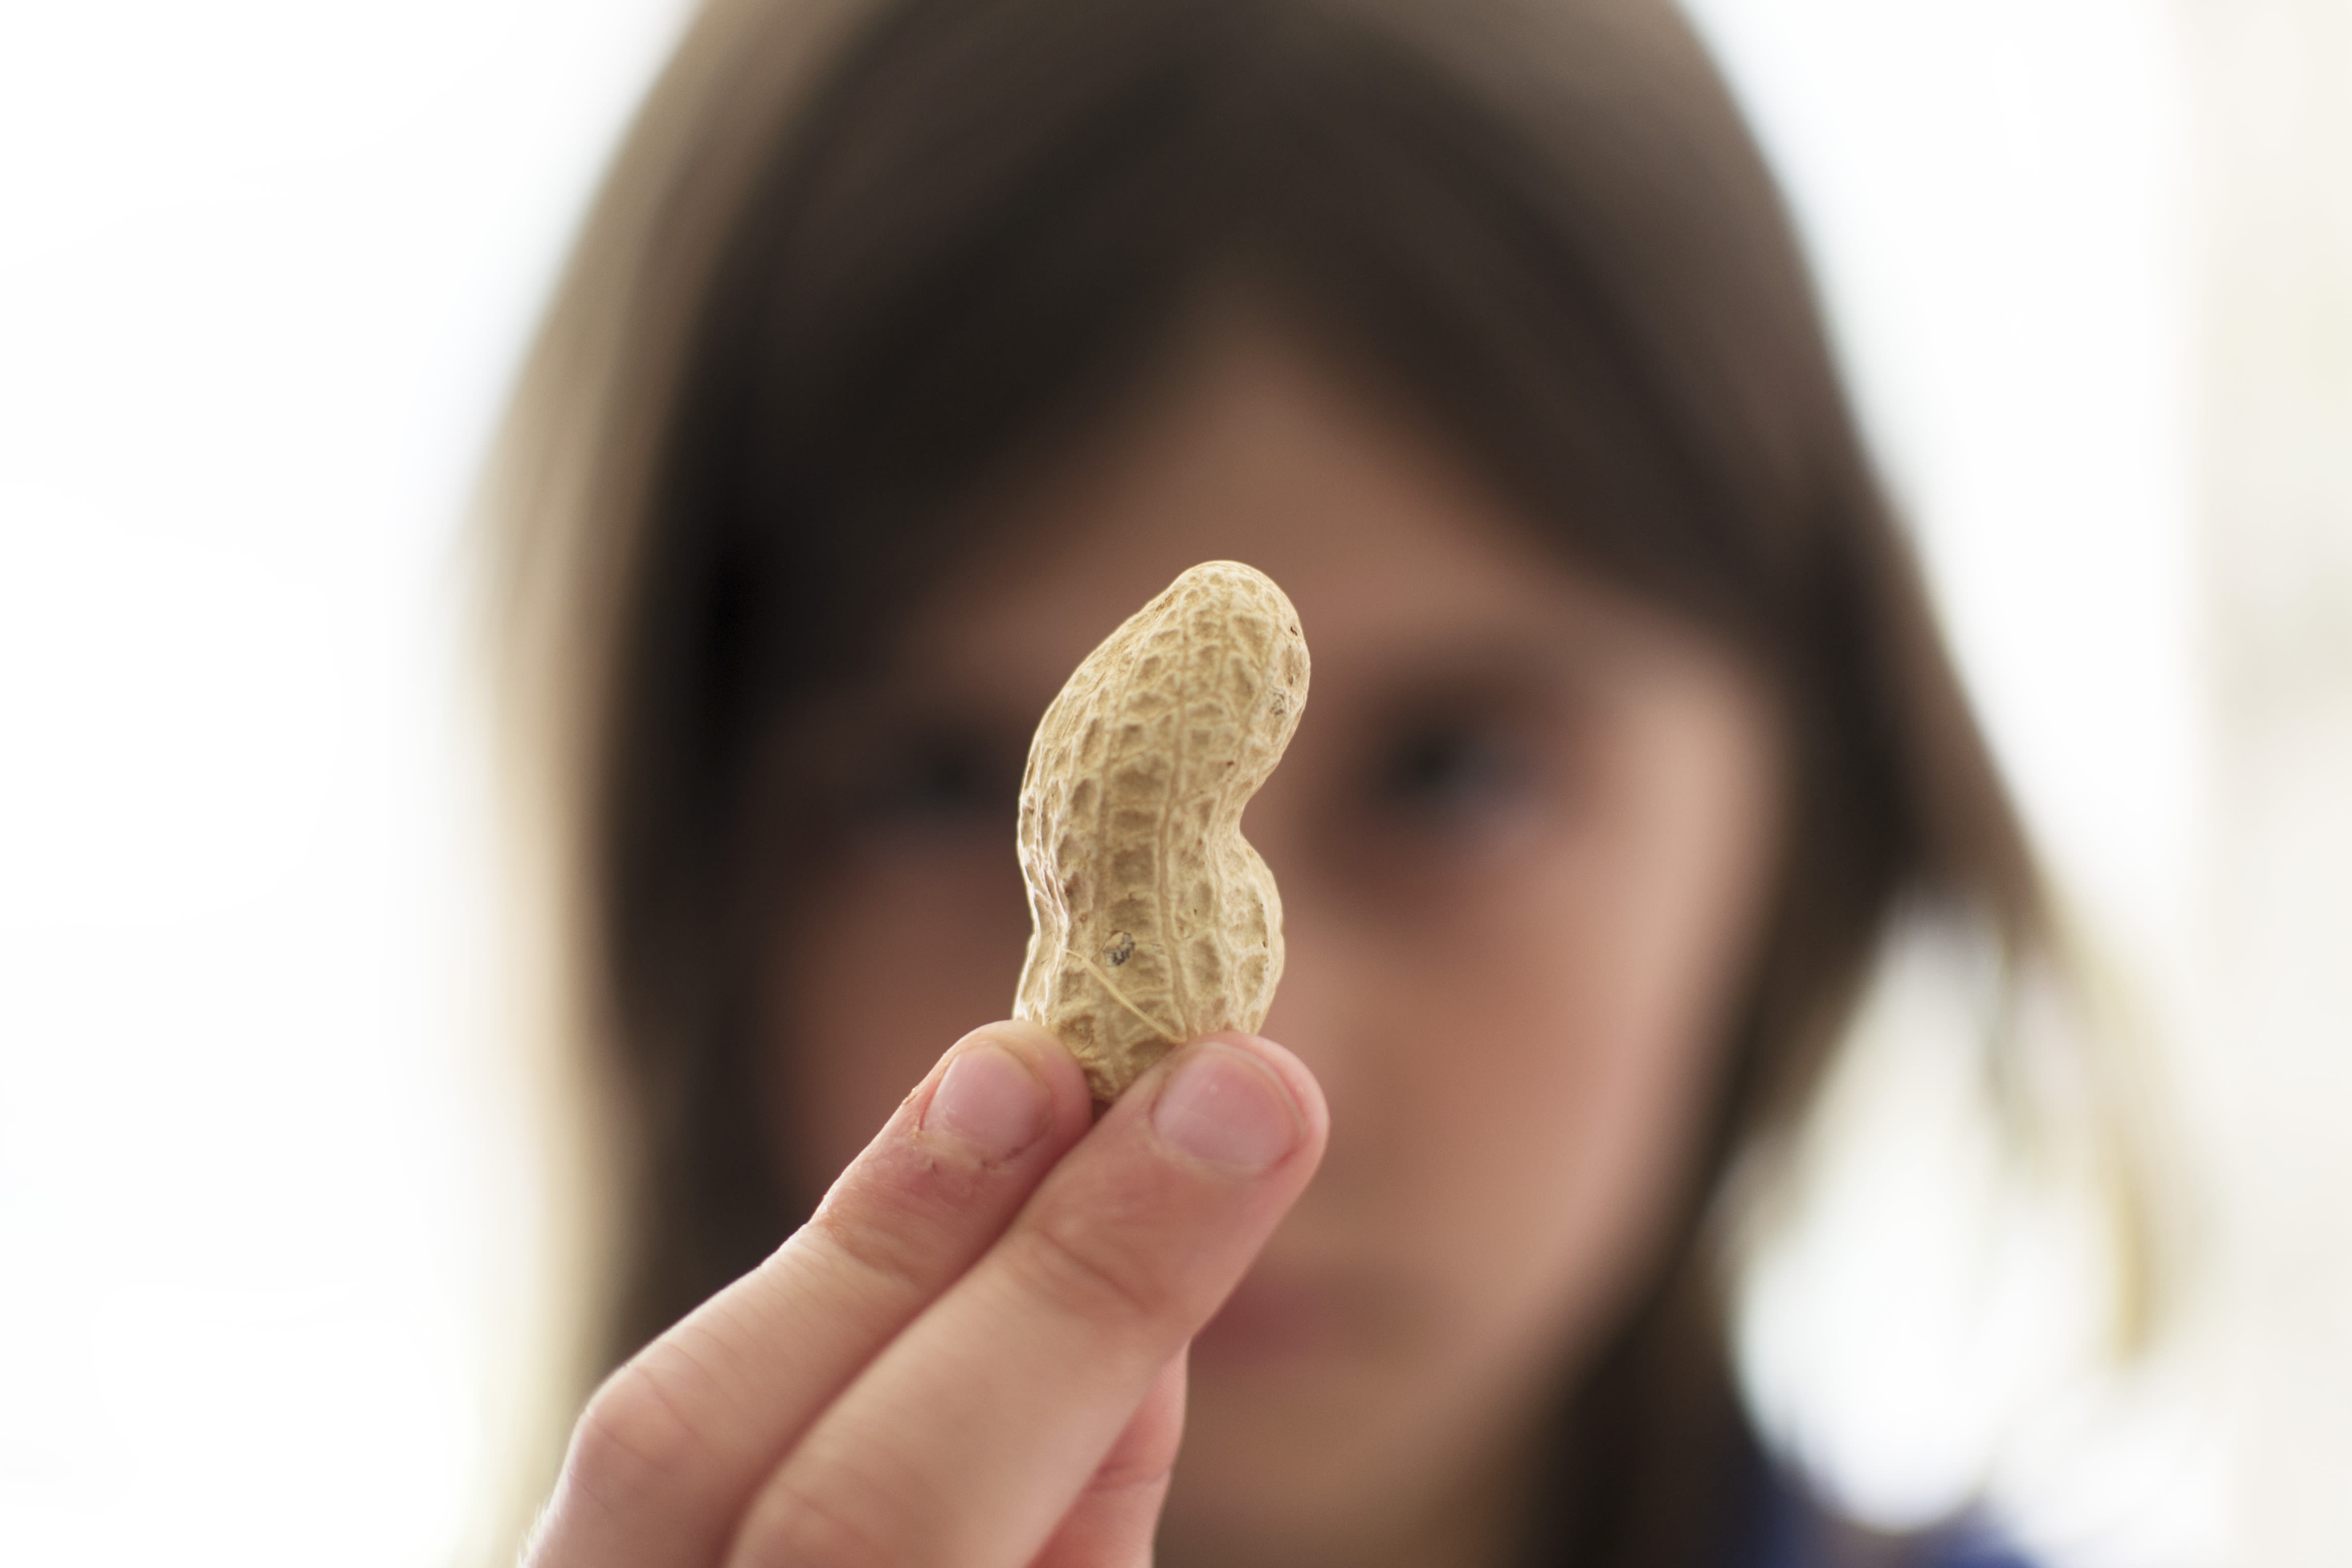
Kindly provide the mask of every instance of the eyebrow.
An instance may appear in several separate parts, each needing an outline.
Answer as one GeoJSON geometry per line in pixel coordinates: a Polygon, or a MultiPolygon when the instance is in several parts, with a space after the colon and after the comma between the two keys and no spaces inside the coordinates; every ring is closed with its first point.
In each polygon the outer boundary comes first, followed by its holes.
{"type": "Polygon", "coordinates": [[[1465,632],[1449,632],[1380,646],[1370,667],[1375,683],[1391,689],[1423,688],[1436,691],[1467,686],[1526,689],[1530,694],[1596,685],[1612,671],[1639,661],[1639,641],[1558,626],[1490,625],[1465,632]]]}

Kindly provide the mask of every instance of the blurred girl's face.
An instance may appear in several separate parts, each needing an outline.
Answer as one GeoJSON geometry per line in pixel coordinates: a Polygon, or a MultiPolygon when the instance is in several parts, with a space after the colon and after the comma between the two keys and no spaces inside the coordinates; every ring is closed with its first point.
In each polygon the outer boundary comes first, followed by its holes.
{"type": "Polygon", "coordinates": [[[1013,796],[1031,728],[1064,679],[1093,645],[1189,564],[1234,558],[1265,569],[1294,598],[1313,652],[1311,699],[1292,750],[1244,822],[1284,893],[1289,965],[1265,1033],[1297,1051],[1324,1084],[1334,1128],[1323,1169],[1234,1299],[1193,1347],[1190,1416],[1162,1558],[1305,1560],[1360,1540],[1411,1558],[1416,1531],[1462,1537],[1538,1414],[1629,1303],[1688,1191],[1697,1140],[1776,864],[1784,778],[1779,723],[1766,689],[1722,647],[1570,566],[1421,425],[1270,331],[1234,325],[1209,334],[1118,428],[996,495],[972,524],[1015,542],[944,586],[911,622],[891,675],[843,719],[797,735],[793,769],[821,752],[837,817],[774,951],[770,1015],[779,1047],[773,1122],[787,1182],[821,1191],[950,1040],[1008,1010],[1028,927],[1013,846],[1013,796]]]}

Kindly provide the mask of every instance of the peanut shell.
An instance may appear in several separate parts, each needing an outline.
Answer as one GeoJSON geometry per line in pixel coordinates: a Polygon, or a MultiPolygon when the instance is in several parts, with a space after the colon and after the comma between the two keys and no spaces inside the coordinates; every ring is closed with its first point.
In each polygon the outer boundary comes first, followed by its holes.
{"type": "Polygon", "coordinates": [[[1018,849],[1034,924],[1013,1016],[1043,1025],[1074,1051],[1098,1103],[1111,1100],[1172,1046],[1222,1029],[1255,1032],[1264,1022],[1284,967],[1282,907],[1271,872],[1239,831],[1244,805],[1273,772],[1297,725],[1308,688],[1308,654],[1293,605],[1272,580],[1245,564],[1213,561],[1192,568],[1123,624],[1080,664],[1043,717],[1029,753],[1019,804],[1018,849]]]}

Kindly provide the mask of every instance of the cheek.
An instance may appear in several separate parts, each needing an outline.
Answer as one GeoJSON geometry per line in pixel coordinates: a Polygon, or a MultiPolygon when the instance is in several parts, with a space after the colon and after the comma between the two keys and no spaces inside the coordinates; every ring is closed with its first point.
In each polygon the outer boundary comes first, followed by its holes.
{"type": "MultiPolygon", "coordinates": [[[[1376,1047],[1355,1074],[1366,1138],[1377,1141],[1400,1230],[1423,1248],[1418,1262],[1469,1356],[1487,1355],[1522,1379],[1526,1355],[1576,1355],[1612,1318],[1643,1276],[1680,1199],[1717,1057],[1717,969],[1728,967],[1650,886],[1622,884],[1605,862],[1608,858],[1575,853],[1522,867],[1523,886],[1497,895],[1481,916],[1502,916],[1476,941],[1484,918],[1464,921],[1466,951],[1434,945],[1370,965],[1365,989],[1385,1017],[1357,1037],[1376,1047]]],[[[1343,1088],[1334,1107],[1335,1138],[1345,1136],[1349,1096],[1343,1088]]]]}
{"type": "Polygon", "coordinates": [[[1444,1350],[1444,1375],[1465,1398],[1542,1381],[1531,1361],[1566,1367],[1608,1326],[1649,1271],[1686,1194],[1726,1037],[1753,949],[1779,818],[1768,738],[1736,709],[1660,705],[1611,745],[1609,763],[1583,803],[1505,860],[1475,872],[1418,909],[1350,921],[1318,899],[1295,922],[1294,968],[1268,1030],[1307,1058],[1332,1098],[1331,1212],[1350,1209],[1414,1270],[1444,1350]]]}
{"type": "Polygon", "coordinates": [[[767,1037],[772,1056],[767,1114],[784,1179],[794,1192],[822,1193],[947,1047],[970,1029],[1007,1016],[1029,926],[1007,830],[1001,842],[862,847],[804,889],[799,916],[786,922],[774,945],[766,984],[767,1037]]]}
{"type": "Polygon", "coordinates": [[[1487,1184],[1490,1245],[1509,1230],[1537,1243],[1518,1254],[1571,1315],[1602,1316],[1639,1280],[1685,1194],[1727,1037],[1750,962],[1778,817],[1764,754],[1732,716],[1666,710],[1626,741],[1585,825],[1529,857],[1484,914],[1465,917],[1487,957],[1473,984],[1454,992],[1465,1041],[1455,1092],[1440,1096],[1433,1073],[1424,1089],[1458,1121],[1430,1134],[1487,1184]]]}

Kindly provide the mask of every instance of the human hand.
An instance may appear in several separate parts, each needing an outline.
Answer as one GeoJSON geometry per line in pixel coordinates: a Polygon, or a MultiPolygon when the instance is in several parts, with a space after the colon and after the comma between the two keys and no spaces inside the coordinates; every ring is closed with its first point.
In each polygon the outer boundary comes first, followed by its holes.
{"type": "Polygon", "coordinates": [[[1070,1567],[1145,1563],[1182,1426],[1185,1346],[1234,1287],[1321,1159],[1328,1121],[1316,1081],[1286,1050],[1250,1036],[1214,1035],[1171,1053],[1090,1126],[1091,1104],[1080,1068],[1042,1028],[1015,1022],[987,1026],[951,1047],[785,1245],[631,1359],[591,1399],[525,1560],[533,1568],[816,1568],[841,1563],[1070,1567]]]}

